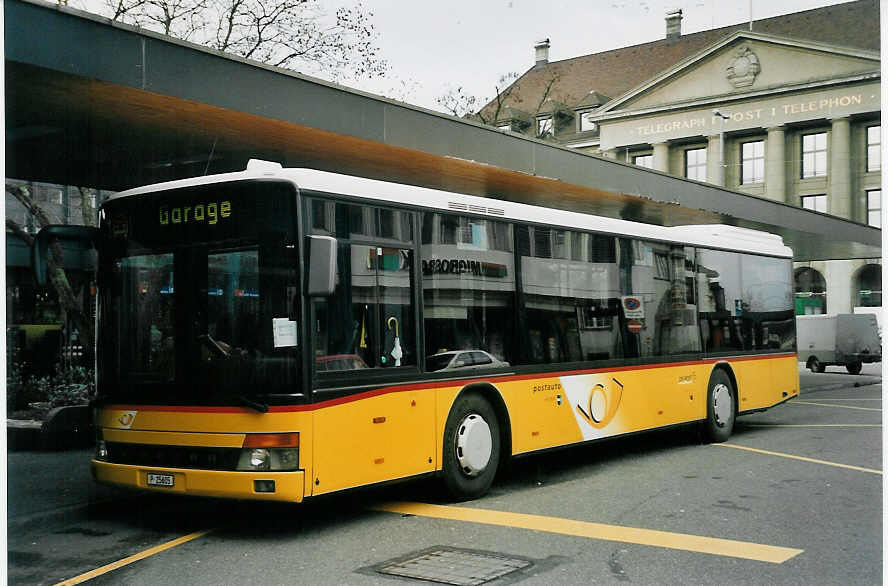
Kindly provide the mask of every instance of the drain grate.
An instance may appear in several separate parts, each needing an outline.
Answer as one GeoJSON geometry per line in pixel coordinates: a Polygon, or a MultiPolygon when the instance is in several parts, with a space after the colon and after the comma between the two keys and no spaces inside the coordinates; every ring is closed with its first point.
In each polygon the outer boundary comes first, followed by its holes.
{"type": "Polygon", "coordinates": [[[514,558],[494,553],[442,547],[438,547],[378,566],[376,572],[397,576],[459,586],[470,586],[481,585],[532,565],[530,561],[518,558],[514,558]]]}

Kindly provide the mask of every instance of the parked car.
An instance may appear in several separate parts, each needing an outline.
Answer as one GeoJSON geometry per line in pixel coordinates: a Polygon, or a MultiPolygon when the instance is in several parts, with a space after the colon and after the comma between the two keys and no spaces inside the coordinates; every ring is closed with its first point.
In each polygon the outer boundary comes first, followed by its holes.
{"type": "Polygon", "coordinates": [[[315,358],[315,367],[318,372],[356,370],[369,368],[361,357],[355,354],[337,354],[339,355],[320,356],[315,358]]]}
{"type": "Polygon", "coordinates": [[[487,352],[480,350],[460,350],[454,351],[441,352],[426,358],[426,370],[431,372],[436,371],[462,369],[474,369],[504,367],[509,366],[508,362],[499,360],[487,352]]]}
{"type": "Polygon", "coordinates": [[[813,372],[823,372],[827,365],[843,365],[850,374],[859,374],[863,363],[881,362],[881,347],[876,316],[871,314],[827,314],[821,315],[796,316],[798,357],[813,372]]]}

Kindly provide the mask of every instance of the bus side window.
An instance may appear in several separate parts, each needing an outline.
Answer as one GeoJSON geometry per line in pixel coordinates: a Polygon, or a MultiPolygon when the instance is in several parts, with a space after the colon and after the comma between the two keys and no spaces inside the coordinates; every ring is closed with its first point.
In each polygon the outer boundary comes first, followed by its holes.
{"type": "Polygon", "coordinates": [[[424,308],[425,360],[432,372],[452,360],[452,352],[463,350],[485,352],[503,363],[516,361],[517,344],[515,332],[516,283],[512,225],[507,222],[428,212],[422,215],[421,238],[421,262],[424,308]]]}
{"type": "Polygon", "coordinates": [[[317,371],[334,371],[405,366],[416,364],[414,309],[413,302],[414,296],[411,276],[413,268],[412,250],[360,244],[352,244],[339,240],[336,287],[332,296],[314,299],[315,339],[315,362],[317,371]]]}

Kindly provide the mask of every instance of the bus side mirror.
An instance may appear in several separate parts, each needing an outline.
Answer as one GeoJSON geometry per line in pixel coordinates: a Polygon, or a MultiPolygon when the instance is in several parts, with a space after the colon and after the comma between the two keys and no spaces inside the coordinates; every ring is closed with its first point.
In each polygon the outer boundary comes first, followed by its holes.
{"type": "Polygon", "coordinates": [[[335,289],[335,283],[337,268],[337,239],[327,236],[308,236],[309,258],[308,296],[331,296],[335,289]]]}
{"type": "Polygon", "coordinates": [[[47,254],[50,241],[55,238],[74,242],[80,245],[82,252],[97,247],[100,233],[98,229],[93,227],[73,225],[48,225],[40,230],[34,240],[31,251],[31,260],[36,279],[39,285],[44,285],[48,282],[47,267],[47,254]]]}

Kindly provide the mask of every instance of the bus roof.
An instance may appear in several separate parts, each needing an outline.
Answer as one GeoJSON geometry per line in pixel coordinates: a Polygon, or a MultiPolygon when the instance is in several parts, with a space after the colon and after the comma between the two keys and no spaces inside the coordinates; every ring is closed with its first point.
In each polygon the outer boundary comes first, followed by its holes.
{"type": "Polygon", "coordinates": [[[733,226],[717,224],[672,226],[668,227],[507,201],[494,197],[481,197],[306,168],[283,168],[277,163],[251,160],[246,171],[193,178],[145,186],[118,193],[112,199],[188,187],[235,181],[274,179],[290,181],[300,189],[349,196],[404,206],[413,206],[465,213],[502,220],[514,220],[553,225],[567,229],[577,229],[621,235],[645,239],[683,243],[688,245],[732,250],[792,258],[792,252],[779,235],[733,226]]]}

